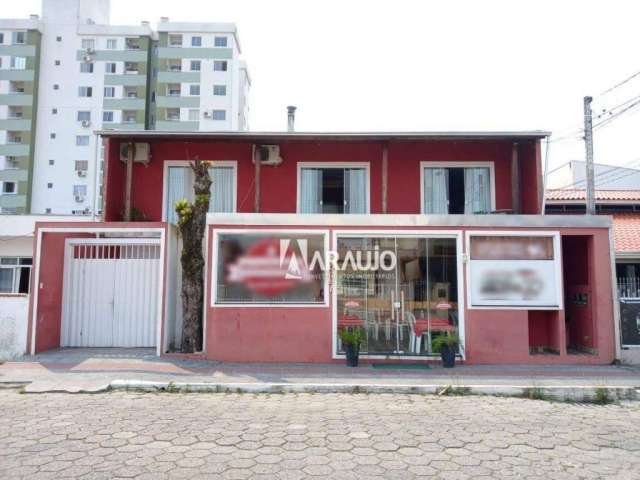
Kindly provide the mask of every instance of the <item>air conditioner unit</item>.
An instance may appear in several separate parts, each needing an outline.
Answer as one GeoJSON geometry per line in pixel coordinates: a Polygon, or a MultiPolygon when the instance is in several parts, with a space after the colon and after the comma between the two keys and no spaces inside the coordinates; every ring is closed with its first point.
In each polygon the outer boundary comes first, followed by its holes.
{"type": "Polygon", "coordinates": [[[90,127],[91,123],[89,120],[82,120],[81,122],[81,126],[85,128],[86,128],[90,127]]]}
{"type": "Polygon", "coordinates": [[[84,61],[87,62],[91,62],[93,61],[93,57],[90,55],[85,55],[83,58],[84,61]]]}
{"type": "Polygon", "coordinates": [[[205,110],[203,114],[204,118],[211,118],[212,114],[210,113],[212,112],[206,111],[205,110]]]}
{"type": "Polygon", "coordinates": [[[254,148],[254,154],[253,158],[255,163],[256,158],[260,160],[261,165],[272,166],[276,166],[281,164],[283,160],[280,156],[279,145],[255,145],[254,148]]]}
{"type": "Polygon", "coordinates": [[[78,203],[83,203],[85,201],[85,197],[82,195],[75,195],[75,201],[78,203]]]}
{"type": "MultiPolygon", "coordinates": [[[[146,165],[150,162],[151,158],[150,145],[147,143],[134,143],[134,156],[133,161],[137,163],[142,163],[146,165]]],[[[128,161],[129,153],[129,143],[123,143],[120,147],[120,160],[124,162],[128,161]]]]}
{"type": "Polygon", "coordinates": [[[86,177],[87,175],[87,171],[85,170],[77,170],[77,173],[78,177],[86,177]]]}
{"type": "Polygon", "coordinates": [[[86,51],[87,54],[91,55],[95,53],[95,50],[92,48],[87,48],[86,51]]]}

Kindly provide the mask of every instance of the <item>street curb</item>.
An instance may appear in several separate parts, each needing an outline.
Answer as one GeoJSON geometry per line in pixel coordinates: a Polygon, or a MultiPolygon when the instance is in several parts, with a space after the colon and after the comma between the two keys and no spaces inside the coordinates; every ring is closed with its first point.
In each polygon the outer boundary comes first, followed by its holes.
{"type": "Polygon", "coordinates": [[[404,394],[448,396],[475,395],[540,399],[573,402],[606,403],[622,400],[640,400],[640,391],[635,387],[605,386],[546,386],[542,385],[520,386],[497,385],[424,385],[380,384],[273,383],[216,383],[162,382],[127,380],[116,380],[111,382],[105,390],[119,390],[145,392],[208,393],[273,394],[298,393],[321,393],[404,394]]]}

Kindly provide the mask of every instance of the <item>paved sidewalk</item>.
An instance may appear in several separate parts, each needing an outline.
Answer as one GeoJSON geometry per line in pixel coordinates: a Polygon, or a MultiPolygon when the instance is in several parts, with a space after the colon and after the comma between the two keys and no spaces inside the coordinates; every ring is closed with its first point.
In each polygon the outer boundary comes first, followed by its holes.
{"type": "Polygon", "coordinates": [[[640,368],[624,366],[458,366],[453,369],[444,369],[436,365],[428,369],[374,368],[369,364],[353,369],[339,364],[325,365],[291,364],[232,364],[201,360],[188,360],[156,356],[152,349],[60,349],[0,365],[0,384],[25,383],[29,392],[63,391],[100,391],[115,381],[197,384],[237,387],[243,385],[258,386],[265,384],[292,386],[308,385],[413,387],[442,386],[481,386],[537,388],[542,387],[602,387],[640,389],[640,368]]]}

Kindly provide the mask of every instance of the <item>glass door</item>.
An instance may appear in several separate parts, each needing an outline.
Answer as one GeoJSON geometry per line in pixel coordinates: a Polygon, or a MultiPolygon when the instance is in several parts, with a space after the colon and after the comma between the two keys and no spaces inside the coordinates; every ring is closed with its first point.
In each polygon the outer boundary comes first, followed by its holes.
{"type": "MultiPolygon", "coordinates": [[[[456,330],[458,325],[457,278],[457,255],[455,238],[435,238],[397,235],[382,237],[378,236],[338,237],[337,247],[338,257],[336,278],[337,320],[338,331],[347,328],[359,328],[363,330],[365,339],[361,348],[361,354],[378,355],[432,355],[432,342],[435,337],[456,330]]],[[[336,338],[338,353],[343,352],[340,340],[336,338]]]]}

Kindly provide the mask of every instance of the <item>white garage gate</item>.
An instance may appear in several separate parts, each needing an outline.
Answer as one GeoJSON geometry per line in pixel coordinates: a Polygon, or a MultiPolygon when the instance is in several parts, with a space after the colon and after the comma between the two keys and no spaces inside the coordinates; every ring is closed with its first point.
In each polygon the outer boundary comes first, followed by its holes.
{"type": "Polygon", "coordinates": [[[161,258],[160,239],[67,239],[65,247],[65,259],[62,314],[61,347],[154,347],[157,343],[157,333],[160,309],[159,295],[161,258]]]}

